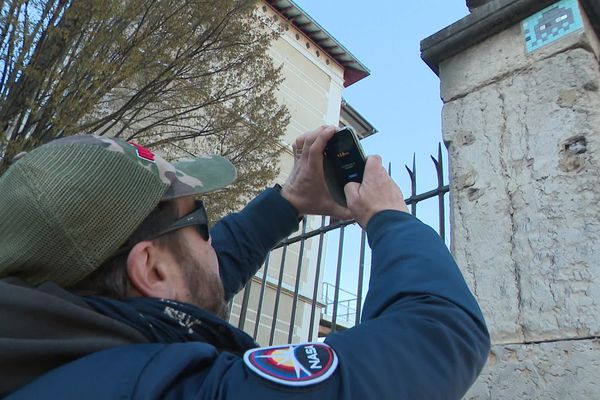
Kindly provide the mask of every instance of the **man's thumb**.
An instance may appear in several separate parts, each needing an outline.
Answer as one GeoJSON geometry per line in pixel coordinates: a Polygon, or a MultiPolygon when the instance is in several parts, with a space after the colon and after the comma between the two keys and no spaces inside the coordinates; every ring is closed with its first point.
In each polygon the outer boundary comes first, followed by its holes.
{"type": "Polygon", "coordinates": [[[356,182],[350,182],[345,185],[344,190],[347,202],[347,203],[349,207],[357,201],[359,196],[359,192],[360,184],[356,182]]]}

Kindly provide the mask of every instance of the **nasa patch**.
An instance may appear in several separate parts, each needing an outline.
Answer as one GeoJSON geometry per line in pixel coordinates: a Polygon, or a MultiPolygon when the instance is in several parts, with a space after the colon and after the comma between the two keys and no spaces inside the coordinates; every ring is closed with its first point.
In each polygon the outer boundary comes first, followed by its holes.
{"type": "Polygon", "coordinates": [[[249,350],[244,355],[244,361],[248,368],[260,376],[270,381],[288,386],[301,387],[319,383],[330,377],[336,370],[338,363],[337,355],[331,347],[324,343],[306,343],[292,345],[274,346],[249,350]]]}

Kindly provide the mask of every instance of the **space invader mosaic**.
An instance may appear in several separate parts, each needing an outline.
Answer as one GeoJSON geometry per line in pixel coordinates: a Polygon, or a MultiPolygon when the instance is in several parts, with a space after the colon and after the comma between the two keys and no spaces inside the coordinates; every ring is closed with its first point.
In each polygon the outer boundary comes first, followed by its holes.
{"type": "Polygon", "coordinates": [[[569,34],[583,29],[583,23],[577,0],[562,0],[542,10],[523,21],[523,31],[527,52],[529,53],[558,40],[569,34]]]}

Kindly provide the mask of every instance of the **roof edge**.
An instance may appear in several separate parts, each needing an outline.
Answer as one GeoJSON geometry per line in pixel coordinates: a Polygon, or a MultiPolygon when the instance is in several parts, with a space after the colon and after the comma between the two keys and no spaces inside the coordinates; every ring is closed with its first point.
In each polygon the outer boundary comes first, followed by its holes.
{"type": "Polygon", "coordinates": [[[280,15],[289,22],[311,40],[315,45],[319,47],[341,66],[344,70],[344,87],[347,87],[370,75],[370,70],[333,36],[318,23],[306,12],[292,0],[263,0],[269,5],[280,15]]]}
{"type": "Polygon", "coordinates": [[[341,116],[346,113],[352,120],[352,121],[360,126],[360,132],[357,132],[362,140],[363,139],[379,132],[362,114],[361,114],[351,105],[347,101],[346,99],[342,98],[341,107],[341,116]]]}

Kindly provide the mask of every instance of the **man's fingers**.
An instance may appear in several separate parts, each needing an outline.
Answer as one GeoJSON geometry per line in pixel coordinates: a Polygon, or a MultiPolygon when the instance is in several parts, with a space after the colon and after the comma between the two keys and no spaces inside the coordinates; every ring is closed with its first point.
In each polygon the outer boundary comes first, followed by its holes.
{"type": "Polygon", "coordinates": [[[332,211],[332,215],[341,220],[347,220],[352,219],[352,215],[349,209],[336,204],[333,210],[332,211]]]}
{"type": "Polygon", "coordinates": [[[305,136],[302,149],[302,154],[307,158],[308,158],[310,150],[315,139],[316,139],[316,134],[315,136],[314,132],[311,132],[305,136]]]}
{"type": "Polygon", "coordinates": [[[359,192],[360,184],[356,182],[348,182],[344,187],[344,192],[346,197],[347,203],[349,207],[357,201],[359,196],[359,192]]]}
{"type": "Polygon", "coordinates": [[[374,173],[374,172],[378,170],[376,169],[383,168],[382,160],[380,156],[378,155],[372,155],[367,158],[365,166],[365,173],[369,172],[370,173],[374,173]]]}
{"type": "Polygon", "coordinates": [[[315,136],[311,138],[312,140],[309,151],[309,163],[317,163],[316,167],[317,166],[321,165],[324,151],[327,143],[335,133],[337,129],[335,126],[323,126],[315,131],[315,136]]]}
{"type": "Polygon", "coordinates": [[[322,131],[327,130],[330,126],[322,126],[314,130],[307,132],[296,138],[295,142],[292,146],[294,154],[298,159],[303,153],[307,159],[308,153],[310,148],[317,137],[322,134],[322,131]]]}
{"type": "Polygon", "coordinates": [[[300,158],[300,157],[302,153],[302,148],[303,144],[298,145],[299,141],[298,138],[295,143],[292,146],[292,150],[294,158],[296,159],[300,158]]]}
{"type": "Polygon", "coordinates": [[[322,126],[322,131],[320,135],[320,137],[324,138],[326,143],[336,132],[338,127],[331,125],[324,125],[326,126],[322,126]]]}
{"type": "Polygon", "coordinates": [[[325,125],[316,129],[305,134],[305,142],[304,144],[306,148],[307,143],[310,147],[319,137],[326,137],[326,140],[329,140],[336,130],[335,126],[325,126],[325,125]]]}
{"type": "Polygon", "coordinates": [[[325,129],[320,132],[320,133],[315,139],[311,148],[311,149],[315,154],[322,153],[325,149],[327,143],[332,137],[336,133],[336,129],[334,126],[330,126],[325,129]]]}
{"type": "Polygon", "coordinates": [[[325,125],[297,137],[292,147],[295,159],[294,168],[287,181],[282,192],[288,195],[292,193],[295,197],[301,199],[295,207],[303,213],[332,215],[340,219],[352,219],[352,214],[347,208],[337,205],[330,196],[326,188],[323,173],[323,153],[327,143],[338,129],[334,126],[325,126],[325,125]]]}

